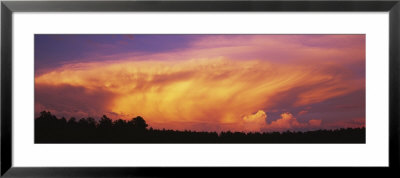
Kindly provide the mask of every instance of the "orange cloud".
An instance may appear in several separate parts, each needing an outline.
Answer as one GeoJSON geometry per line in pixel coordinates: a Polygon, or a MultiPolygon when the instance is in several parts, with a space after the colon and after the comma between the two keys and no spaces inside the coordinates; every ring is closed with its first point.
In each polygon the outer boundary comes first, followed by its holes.
{"type": "Polygon", "coordinates": [[[267,114],[264,111],[260,110],[256,112],[256,113],[244,116],[243,118],[245,130],[248,131],[256,131],[256,132],[260,131],[260,129],[266,125],[267,114]]]}
{"type": "Polygon", "coordinates": [[[281,118],[277,119],[279,120],[273,121],[266,127],[268,130],[280,131],[289,130],[295,128],[302,128],[306,126],[306,124],[304,123],[299,123],[296,118],[294,118],[292,114],[288,113],[281,113],[281,118]]]}
{"type": "Polygon", "coordinates": [[[166,123],[173,121],[192,122],[240,123],[241,116],[249,114],[262,108],[267,109],[275,104],[268,102],[270,98],[281,92],[297,87],[326,83],[318,88],[311,88],[300,95],[296,105],[305,105],[325,100],[339,95],[357,90],[360,86],[350,85],[356,81],[344,80],[344,76],[335,76],[342,79],[334,79],[330,74],[318,73],[306,66],[301,66],[280,65],[258,60],[234,61],[221,58],[214,59],[202,59],[182,61],[148,61],[132,62],[128,61],[110,64],[97,63],[79,64],[72,66],[66,66],[40,76],[36,78],[35,82],[37,86],[48,85],[54,86],[63,85],[68,85],[85,88],[87,93],[92,93],[98,91],[106,91],[116,96],[108,102],[106,109],[110,112],[119,113],[128,117],[140,115],[152,122],[166,123]]]}
{"type": "Polygon", "coordinates": [[[309,122],[308,122],[310,126],[312,126],[316,127],[321,126],[322,120],[321,120],[311,119],[313,120],[309,120],[309,122]]]}
{"type": "Polygon", "coordinates": [[[276,120],[271,122],[270,124],[266,124],[262,130],[267,131],[278,131],[297,130],[302,130],[306,129],[306,130],[318,128],[320,125],[321,127],[322,120],[313,119],[308,121],[308,123],[302,123],[297,120],[291,113],[287,112],[281,114],[279,119],[276,120]]]}
{"type": "Polygon", "coordinates": [[[302,110],[296,115],[300,116],[308,113],[308,111],[306,110],[302,110]]]}

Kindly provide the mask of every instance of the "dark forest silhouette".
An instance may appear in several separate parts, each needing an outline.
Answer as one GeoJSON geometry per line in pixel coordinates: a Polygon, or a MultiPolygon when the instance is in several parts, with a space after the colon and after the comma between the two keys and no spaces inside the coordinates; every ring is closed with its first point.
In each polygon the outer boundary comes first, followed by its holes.
{"type": "Polygon", "coordinates": [[[59,119],[54,115],[49,112],[42,111],[39,117],[35,119],[35,143],[365,143],[365,128],[345,128],[333,130],[322,130],[299,132],[285,131],[287,132],[267,132],[263,133],[255,132],[248,133],[242,132],[234,132],[228,131],[219,133],[215,132],[181,131],[176,130],[156,129],[151,128],[142,117],[138,116],[128,121],[120,119],[113,121],[105,115],[98,121],[90,117],[77,120],[74,116],[68,120],[63,117],[59,119]]]}

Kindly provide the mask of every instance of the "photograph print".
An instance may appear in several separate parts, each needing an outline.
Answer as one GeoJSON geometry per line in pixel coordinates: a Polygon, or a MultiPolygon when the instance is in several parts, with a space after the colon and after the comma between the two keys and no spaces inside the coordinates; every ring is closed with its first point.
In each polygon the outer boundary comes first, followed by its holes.
{"type": "Polygon", "coordinates": [[[34,81],[34,139],[36,144],[83,143],[122,143],[139,144],[162,143],[211,143],[215,144],[234,143],[257,143],[270,144],[293,143],[366,143],[365,86],[366,79],[365,70],[366,59],[365,54],[366,38],[365,34],[253,34],[89,34],[35,34],[34,39],[34,81]]]}

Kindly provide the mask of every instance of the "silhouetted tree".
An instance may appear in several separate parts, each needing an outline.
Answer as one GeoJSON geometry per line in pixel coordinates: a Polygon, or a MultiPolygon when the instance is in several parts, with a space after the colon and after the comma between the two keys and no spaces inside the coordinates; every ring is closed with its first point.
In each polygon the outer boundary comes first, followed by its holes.
{"type": "Polygon", "coordinates": [[[64,125],[67,123],[66,119],[67,118],[63,117],[60,119],[60,123],[64,125]]]}
{"type": "Polygon", "coordinates": [[[105,115],[103,115],[99,122],[99,128],[107,129],[112,127],[112,120],[105,115]]]}
{"type": "Polygon", "coordinates": [[[132,118],[128,123],[135,129],[141,131],[147,130],[145,129],[149,126],[148,125],[144,119],[140,116],[135,117],[137,118],[132,118]]]}
{"type": "Polygon", "coordinates": [[[85,120],[87,120],[87,123],[89,127],[94,128],[98,125],[97,124],[94,118],[90,117],[89,117],[85,120]]]}
{"type": "Polygon", "coordinates": [[[144,119],[140,116],[133,118],[128,122],[122,119],[113,120],[103,115],[97,123],[93,117],[83,118],[76,122],[76,118],[72,117],[67,121],[63,116],[60,120],[49,112],[43,111],[35,120],[35,143],[365,143],[365,128],[342,128],[334,130],[320,130],[300,132],[287,131],[281,132],[240,132],[224,131],[219,133],[215,132],[200,132],[188,130],[181,131],[177,130],[159,129],[155,129],[151,127],[147,129],[148,125],[144,119]]]}
{"type": "Polygon", "coordinates": [[[78,124],[82,127],[88,127],[88,125],[89,125],[87,120],[85,118],[81,118],[78,122],[78,124]]]}
{"type": "Polygon", "coordinates": [[[75,117],[71,117],[68,121],[67,123],[70,124],[76,124],[76,118],[75,117]]]}
{"type": "Polygon", "coordinates": [[[115,120],[113,123],[113,127],[117,129],[125,129],[127,128],[127,124],[126,121],[122,119],[117,119],[119,120],[115,120]]]}
{"type": "Polygon", "coordinates": [[[54,117],[50,112],[42,111],[40,114],[39,118],[38,119],[46,120],[50,120],[55,119],[55,115],[54,117]]]}

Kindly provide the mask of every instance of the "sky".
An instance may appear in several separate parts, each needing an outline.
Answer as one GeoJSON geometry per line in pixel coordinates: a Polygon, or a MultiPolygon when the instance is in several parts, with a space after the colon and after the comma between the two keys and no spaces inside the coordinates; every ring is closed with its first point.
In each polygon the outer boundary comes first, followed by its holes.
{"type": "Polygon", "coordinates": [[[44,109],[59,117],[89,117],[100,118],[103,114],[113,119],[124,119],[128,120],[141,115],[151,127],[157,129],[191,130],[198,131],[241,131],[245,132],[300,131],[328,129],[365,127],[365,35],[185,35],[181,34],[167,35],[137,34],[115,35],[56,35],[36,34],[35,39],[35,118],[44,109]]]}

